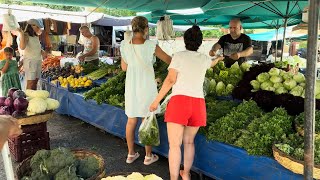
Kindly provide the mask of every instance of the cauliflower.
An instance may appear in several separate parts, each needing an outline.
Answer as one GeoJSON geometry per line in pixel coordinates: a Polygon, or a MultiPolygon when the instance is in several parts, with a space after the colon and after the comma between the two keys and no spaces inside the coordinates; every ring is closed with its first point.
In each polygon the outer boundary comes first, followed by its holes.
{"type": "Polygon", "coordinates": [[[142,174],[135,172],[133,172],[133,173],[128,176],[127,175],[127,180],[144,180],[144,176],[142,174]]]}
{"type": "Polygon", "coordinates": [[[78,173],[82,178],[86,179],[91,177],[96,174],[99,170],[99,164],[97,159],[93,157],[86,157],[79,162],[78,173]]]}
{"type": "Polygon", "coordinates": [[[55,100],[56,99],[47,98],[47,100],[46,98],[47,106],[46,110],[56,110],[59,106],[60,105],[59,101],[55,100]]]}
{"type": "Polygon", "coordinates": [[[144,180],[163,180],[163,179],[154,174],[149,175],[145,176],[144,180]]]}
{"type": "Polygon", "coordinates": [[[48,91],[42,90],[26,90],[26,92],[25,92],[27,97],[36,98],[38,98],[47,99],[49,96],[50,95],[48,91]]]}
{"type": "Polygon", "coordinates": [[[40,98],[36,97],[38,98],[34,98],[29,101],[28,108],[27,107],[28,112],[32,112],[37,114],[45,112],[47,108],[47,103],[44,99],[40,98]]]}

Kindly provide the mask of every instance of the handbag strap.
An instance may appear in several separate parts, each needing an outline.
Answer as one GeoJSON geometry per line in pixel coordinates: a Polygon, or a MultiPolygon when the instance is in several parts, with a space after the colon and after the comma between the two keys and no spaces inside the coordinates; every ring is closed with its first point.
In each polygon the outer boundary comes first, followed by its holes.
{"type": "Polygon", "coordinates": [[[133,44],[132,39],[131,39],[129,43],[130,43],[133,49],[133,51],[139,62],[141,64],[145,67],[143,68],[146,69],[146,70],[151,72],[152,74],[153,72],[152,68],[148,67],[149,66],[145,63],[144,62],[141,56],[139,56],[136,52],[135,48],[133,44]]]}

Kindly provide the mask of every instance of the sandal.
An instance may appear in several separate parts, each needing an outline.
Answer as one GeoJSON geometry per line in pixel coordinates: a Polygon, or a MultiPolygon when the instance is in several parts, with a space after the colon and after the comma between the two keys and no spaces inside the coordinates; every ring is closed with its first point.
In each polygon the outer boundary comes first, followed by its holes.
{"type": "Polygon", "coordinates": [[[147,156],[145,156],[144,165],[149,165],[159,160],[159,157],[155,154],[151,154],[151,157],[147,156]],[[147,163],[146,161],[147,159],[147,163]]]}
{"type": "Polygon", "coordinates": [[[140,154],[137,152],[133,155],[128,154],[126,161],[126,163],[130,164],[134,162],[135,160],[139,158],[140,154]]]}

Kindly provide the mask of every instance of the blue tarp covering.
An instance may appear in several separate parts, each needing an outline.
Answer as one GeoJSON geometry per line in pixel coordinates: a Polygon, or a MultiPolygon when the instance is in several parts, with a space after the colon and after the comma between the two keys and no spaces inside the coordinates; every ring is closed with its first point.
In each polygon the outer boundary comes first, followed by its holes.
{"type": "MultiPolygon", "coordinates": [[[[226,180],[237,179],[249,180],[254,179],[265,180],[294,180],[303,179],[303,176],[295,174],[284,168],[272,158],[248,155],[245,150],[226,144],[213,141],[207,141],[203,135],[197,135],[195,140],[196,152],[193,168],[194,171],[199,172],[216,179],[222,179],[226,180]]],[[[121,138],[125,138],[125,130],[127,119],[127,117],[122,109],[105,104],[97,105],[96,102],[91,100],[85,101],[82,95],[69,92],[67,90],[52,86],[45,81],[42,81],[43,87],[50,92],[50,96],[60,101],[61,105],[57,111],[58,113],[72,116],[80,119],[121,138]]],[[[169,147],[168,143],[165,123],[161,120],[159,120],[160,133],[161,139],[161,145],[153,149],[155,152],[168,158],[168,151],[169,147]]],[[[138,139],[136,131],[136,140],[138,139]]]]}

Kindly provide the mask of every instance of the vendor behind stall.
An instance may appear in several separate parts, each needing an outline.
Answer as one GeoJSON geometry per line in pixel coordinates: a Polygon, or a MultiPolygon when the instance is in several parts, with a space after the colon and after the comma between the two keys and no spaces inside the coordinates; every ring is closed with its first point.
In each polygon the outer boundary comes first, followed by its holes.
{"type": "Polygon", "coordinates": [[[83,53],[79,58],[80,61],[84,61],[85,63],[89,63],[98,66],[99,64],[99,57],[100,43],[99,38],[91,33],[89,27],[87,26],[81,26],[79,30],[80,32],[84,37],[84,49],[83,53]]]}
{"type": "Polygon", "coordinates": [[[223,50],[223,54],[225,58],[224,62],[225,62],[226,67],[229,67],[236,62],[240,63],[239,64],[239,65],[246,61],[246,57],[250,56],[253,52],[252,43],[250,37],[246,35],[241,33],[242,28],[241,21],[238,19],[234,19],[229,22],[229,24],[230,34],[225,35],[221,37],[217,43],[213,45],[213,46],[209,53],[210,56],[214,56],[216,55],[216,51],[222,48],[223,50]]]}

